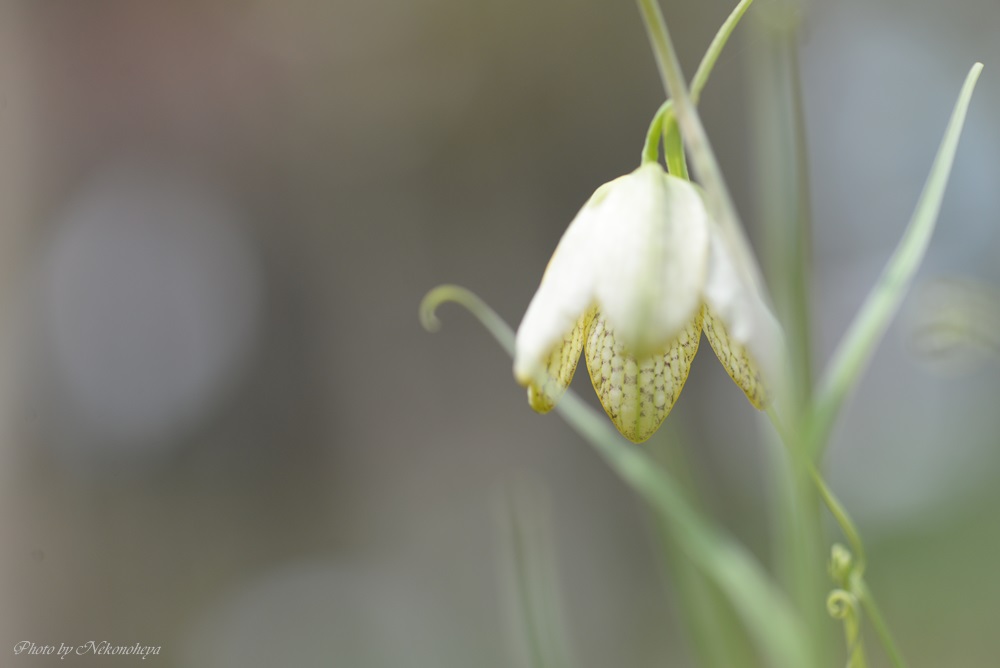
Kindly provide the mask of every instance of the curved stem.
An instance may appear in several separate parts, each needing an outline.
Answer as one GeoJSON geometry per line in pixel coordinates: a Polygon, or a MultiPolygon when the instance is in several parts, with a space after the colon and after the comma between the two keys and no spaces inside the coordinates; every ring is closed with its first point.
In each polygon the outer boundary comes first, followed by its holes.
{"type": "MultiPolygon", "coordinates": [[[[669,173],[685,180],[690,180],[682,140],[673,107],[672,100],[668,99],[658,110],[647,134],[642,161],[646,162],[658,160],[658,146],[662,135],[664,146],[665,160],[669,173]]],[[[691,83],[690,92],[691,103],[696,105],[715,65],[729,39],[753,0],[741,0],[717,32],[702,59],[691,83]]]]}
{"type": "Polygon", "coordinates": [[[864,580],[859,580],[857,587],[860,600],[893,664],[897,668],[906,668],[907,665],[901,653],[896,645],[871,592],[864,580]]]}
{"type": "Polygon", "coordinates": [[[436,314],[437,308],[444,303],[453,302],[462,306],[475,316],[508,354],[513,358],[515,351],[515,336],[513,331],[499,315],[474,293],[458,285],[446,284],[433,289],[425,295],[419,307],[420,322],[427,331],[434,332],[440,330],[441,324],[436,314]]]}
{"type": "Polygon", "coordinates": [[[814,464],[807,459],[796,453],[791,437],[780,420],[772,405],[766,409],[767,414],[779,437],[782,442],[796,460],[804,460],[804,464],[820,495],[850,545],[855,557],[859,574],[863,574],[864,567],[866,563],[866,554],[860,534],[844,507],[829,488],[814,464]]]}
{"type": "Polygon", "coordinates": [[[669,173],[689,182],[690,178],[682,139],[680,134],[675,115],[670,108],[663,122],[664,130],[664,146],[665,160],[669,173]]]}
{"type": "MultiPolygon", "coordinates": [[[[878,607],[873,595],[863,577],[867,561],[867,557],[861,536],[846,510],[827,485],[812,461],[806,460],[810,475],[815,483],[822,499],[850,544],[856,560],[851,588],[854,594],[860,601],[872,623],[881,642],[896,668],[906,668],[906,664],[878,607]]],[[[773,408],[769,407],[767,413],[781,441],[789,450],[793,450],[793,443],[773,408]]],[[[801,455],[792,455],[801,459],[801,455]]]]}
{"type": "Polygon", "coordinates": [[[843,506],[828,487],[811,461],[808,465],[810,475],[814,482],[825,504],[837,523],[851,547],[856,562],[855,571],[859,576],[863,575],[867,560],[865,550],[860,535],[843,506]]]}
{"type": "Polygon", "coordinates": [[[656,162],[659,160],[659,147],[665,123],[665,117],[670,113],[673,103],[668,99],[659,107],[652,120],[646,135],[642,156],[641,163],[656,162]]]}
{"type": "Polygon", "coordinates": [[[761,294],[765,294],[759,268],[752,260],[753,254],[719,167],[707,135],[688,90],[667,26],[656,0],[638,0],[639,5],[667,95],[674,100],[674,109],[681,132],[689,149],[692,164],[708,196],[708,202],[712,217],[722,228],[723,236],[727,243],[737,245],[732,254],[741,276],[761,294]]]}
{"type": "MultiPolygon", "coordinates": [[[[676,482],[644,452],[624,440],[610,423],[571,391],[567,390],[556,408],[566,420],[634,491],[645,500],[671,530],[679,546],[703,574],[723,592],[772,665],[812,667],[802,623],[781,591],[772,583],[765,570],[747,549],[702,517],[679,491],[676,482]]],[[[441,327],[434,310],[443,303],[453,301],[467,308],[486,328],[509,354],[513,357],[514,332],[490,307],[472,292],[454,285],[445,285],[430,291],[420,305],[420,317],[425,327],[433,331],[441,327]]]]}
{"type": "Polygon", "coordinates": [[[696,105],[712,71],[725,45],[748,8],[754,0],[742,0],[730,14],[714,37],[700,63],[691,82],[690,89],[690,98],[692,103],[696,105]]]}

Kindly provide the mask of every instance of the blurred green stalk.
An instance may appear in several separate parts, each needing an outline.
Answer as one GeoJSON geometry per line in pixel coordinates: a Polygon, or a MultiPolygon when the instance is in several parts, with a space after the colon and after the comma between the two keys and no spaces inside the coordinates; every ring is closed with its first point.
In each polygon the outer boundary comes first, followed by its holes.
{"type": "MultiPolygon", "coordinates": [[[[789,589],[796,595],[796,611],[749,552],[700,515],[665,469],[620,437],[610,424],[568,390],[557,408],[574,429],[590,443],[616,473],[654,509],[668,549],[682,553],[698,573],[679,573],[687,586],[684,606],[703,659],[710,665],[733,663],[726,650],[710,647],[712,619],[721,609],[717,594],[722,594],[770,665],[802,668],[827,664],[832,624],[821,611],[824,587],[820,498],[826,503],[859,558],[843,572],[828,603],[830,614],[844,621],[850,665],[864,667],[859,605],[866,611],[894,666],[905,665],[864,578],[865,557],[861,538],[849,516],[815,468],[841,406],[855,385],[907,290],[929,244],[971,96],[982,65],[977,63],[968,75],[913,216],[901,242],[834,355],[817,392],[813,395],[809,298],[810,256],[809,187],[796,40],[797,14],[795,0],[776,0],[766,18],[753,69],[757,133],[764,145],[757,172],[770,176],[760,184],[762,217],[767,221],[768,255],[778,314],[789,336],[789,374],[770,417],[784,446],[775,466],[779,490],[775,510],[781,529],[776,554],[789,589]]],[[[712,45],[689,93],[657,0],[638,0],[669,100],[659,111],[647,136],[642,159],[656,159],[661,134],[670,170],[687,175],[681,136],[704,188],[712,217],[733,253],[741,278],[765,294],[760,273],[694,103],[720,50],[751,0],[741,2],[712,45]],[[680,133],[670,125],[676,117],[680,133]]],[[[447,300],[467,306],[512,356],[514,336],[509,327],[477,296],[457,286],[441,286],[425,296],[420,315],[427,330],[438,328],[434,308],[447,300]]],[[[547,664],[534,609],[524,609],[536,665],[547,664]]],[[[527,602],[532,587],[521,577],[521,594],[527,602]]],[[[527,576],[527,561],[519,550],[520,575],[527,576]]],[[[542,606],[551,612],[553,599],[547,596],[542,606]]]]}
{"type": "MultiPolygon", "coordinates": [[[[566,420],[597,452],[630,488],[646,501],[688,559],[698,568],[701,574],[724,594],[759,649],[772,666],[804,668],[818,664],[810,658],[806,633],[799,616],[759,563],[747,549],[704,518],[690,505],[671,476],[653,461],[649,455],[624,439],[606,418],[589,407],[571,390],[567,390],[556,409],[566,420]]],[[[512,358],[514,351],[514,332],[492,309],[474,294],[460,286],[444,285],[436,288],[426,295],[420,306],[420,319],[426,329],[436,331],[441,325],[435,314],[437,306],[448,301],[459,303],[475,315],[512,358]]]]}
{"type": "MultiPolygon", "coordinates": [[[[782,528],[779,555],[786,583],[794,594],[799,612],[806,623],[810,664],[821,665],[822,657],[828,655],[829,620],[817,602],[823,600],[825,587],[819,501],[800,448],[792,447],[788,461],[779,456],[775,468],[778,473],[778,518],[782,528]]],[[[742,260],[741,272],[745,280],[758,287],[761,294],[767,294],[752,259],[753,255],[707,136],[687,89],[669,31],[656,0],[638,0],[665,88],[674,105],[674,110],[691,156],[692,164],[706,191],[709,203],[729,242],[743,247],[735,255],[742,260]]],[[[793,372],[790,386],[783,388],[782,396],[802,396],[795,386],[809,379],[809,362],[795,359],[791,366],[804,366],[804,370],[793,372]]],[[[789,207],[797,213],[788,224],[798,226],[803,207],[797,189],[789,207]]],[[[788,264],[800,274],[804,271],[803,244],[793,245],[798,257],[788,264]]],[[[800,297],[793,307],[798,321],[807,322],[806,300],[800,297]]],[[[808,357],[808,327],[790,333],[806,340],[798,345],[808,357]]],[[[789,413],[800,413],[799,404],[783,401],[791,405],[789,413]]],[[[799,153],[793,150],[791,170],[795,170],[799,153]]],[[[782,276],[783,281],[794,277],[782,276]]],[[[783,199],[787,193],[778,193],[783,199]]]]}
{"type": "Polygon", "coordinates": [[[774,554],[778,572],[792,592],[809,625],[816,656],[830,656],[834,641],[833,626],[820,602],[829,588],[825,572],[825,542],[822,529],[821,508],[814,477],[800,427],[810,403],[812,384],[812,334],[810,322],[811,255],[811,204],[805,123],[798,60],[798,3],[793,0],[781,0],[762,6],[754,16],[749,69],[754,167],[758,220],[763,221],[764,260],[777,314],[785,332],[788,357],[787,373],[779,407],[789,428],[784,435],[785,447],[773,447],[775,486],[772,508],[776,529],[774,554]]]}
{"type": "Polygon", "coordinates": [[[504,489],[500,512],[507,566],[506,575],[515,599],[516,620],[512,620],[512,627],[520,630],[521,639],[531,668],[571,668],[575,664],[567,637],[567,627],[558,584],[553,528],[546,490],[540,482],[518,477],[504,489]]]}

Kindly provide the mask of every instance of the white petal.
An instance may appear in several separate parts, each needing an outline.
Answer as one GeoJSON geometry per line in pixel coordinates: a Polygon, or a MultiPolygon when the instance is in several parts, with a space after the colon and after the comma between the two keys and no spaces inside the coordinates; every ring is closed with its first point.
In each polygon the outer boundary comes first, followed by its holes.
{"type": "Polygon", "coordinates": [[[615,182],[595,210],[600,236],[596,300],[620,340],[635,357],[645,357],[664,350],[696,316],[700,309],[708,259],[708,224],[707,213],[699,193],[690,183],[669,175],[657,164],[647,164],[615,182]]]}
{"type": "Polygon", "coordinates": [[[709,275],[705,285],[704,296],[705,302],[715,317],[722,321],[731,341],[744,348],[769,385],[781,379],[781,362],[784,350],[784,339],[781,327],[757,290],[740,277],[723,238],[713,231],[710,243],[709,275]]]}
{"type": "Polygon", "coordinates": [[[514,374],[519,383],[526,385],[537,380],[536,376],[544,370],[546,360],[553,350],[574,328],[593,300],[595,275],[595,246],[598,241],[595,235],[595,209],[609,188],[617,182],[613,181],[597,190],[572,221],[558,244],[534,296],[517,331],[515,347],[514,374]]]}

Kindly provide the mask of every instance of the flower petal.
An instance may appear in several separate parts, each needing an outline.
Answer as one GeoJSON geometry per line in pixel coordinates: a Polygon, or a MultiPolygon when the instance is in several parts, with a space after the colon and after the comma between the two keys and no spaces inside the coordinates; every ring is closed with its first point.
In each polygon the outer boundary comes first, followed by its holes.
{"type": "Polygon", "coordinates": [[[599,307],[613,325],[617,336],[633,356],[643,358],[665,350],[699,313],[708,266],[708,216],[702,199],[695,187],[688,182],[669,175],[657,164],[649,163],[615,182],[596,208],[598,231],[601,237],[595,295],[599,307]]]}
{"type": "Polygon", "coordinates": [[[756,289],[740,279],[734,263],[730,257],[724,240],[713,233],[711,241],[711,250],[709,276],[705,286],[704,331],[715,352],[731,377],[744,391],[753,405],[758,408],[765,408],[767,401],[765,383],[770,385],[780,378],[781,355],[784,348],[784,339],[781,328],[756,289]]]}
{"type": "Polygon", "coordinates": [[[594,232],[596,220],[596,205],[615,182],[600,187],[571,222],[557,246],[534,296],[517,331],[515,349],[514,374],[519,383],[526,386],[533,382],[547,367],[546,360],[574,329],[593,301],[597,239],[594,232]]]}
{"type": "Polygon", "coordinates": [[[638,443],[645,441],[658,429],[678,398],[685,382],[700,342],[701,316],[699,311],[686,325],[664,353],[638,360],[627,353],[620,339],[610,327],[602,312],[597,312],[589,326],[585,349],[588,370],[596,392],[606,412],[620,432],[631,441],[638,443]]]}
{"type": "Polygon", "coordinates": [[[764,409],[768,402],[768,396],[757,366],[751,359],[745,347],[730,337],[721,320],[713,315],[711,311],[706,305],[703,310],[703,330],[708,341],[731,378],[742,389],[753,406],[758,409],[764,409]]]}
{"type": "Polygon", "coordinates": [[[546,360],[546,381],[541,385],[535,382],[530,383],[527,390],[529,403],[534,410],[542,414],[550,412],[571,382],[583,349],[585,334],[593,316],[593,308],[581,317],[574,328],[552,352],[546,360]]]}

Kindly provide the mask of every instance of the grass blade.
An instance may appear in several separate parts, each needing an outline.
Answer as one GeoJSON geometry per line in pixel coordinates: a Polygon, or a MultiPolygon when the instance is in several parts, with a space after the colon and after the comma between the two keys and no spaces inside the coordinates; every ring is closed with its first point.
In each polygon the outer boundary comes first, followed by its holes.
{"type": "Polygon", "coordinates": [[[808,430],[811,454],[819,456],[824,448],[834,421],[850,391],[854,388],[902,301],[925,254],[936,223],[971,97],[983,65],[976,62],[967,76],[913,215],[899,244],[835,352],[817,392],[808,430]]]}
{"type": "Polygon", "coordinates": [[[553,524],[544,487],[540,481],[519,477],[504,486],[498,505],[506,557],[505,580],[512,599],[509,609],[514,618],[510,626],[516,630],[530,668],[569,668],[577,663],[573,658],[568,639],[567,625],[559,587],[556,563],[553,524]]]}
{"type": "MultiPolygon", "coordinates": [[[[740,544],[707,522],[685,499],[675,481],[642,450],[625,441],[603,414],[599,415],[569,389],[556,407],[573,429],[592,445],[624,482],[646,501],[670,531],[679,548],[728,599],[746,628],[771,665],[807,668],[812,665],[802,622],[783,593],[776,586],[756,559],[740,544]]],[[[437,329],[440,324],[434,313],[437,306],[446,301],[453,301],[468,308],[508,352],[513,355],[514,333],[488,305],[468,290],[454,286],[443,286],[431,291],[420,305],[421,320],[428,329],[437,329]]]]}

